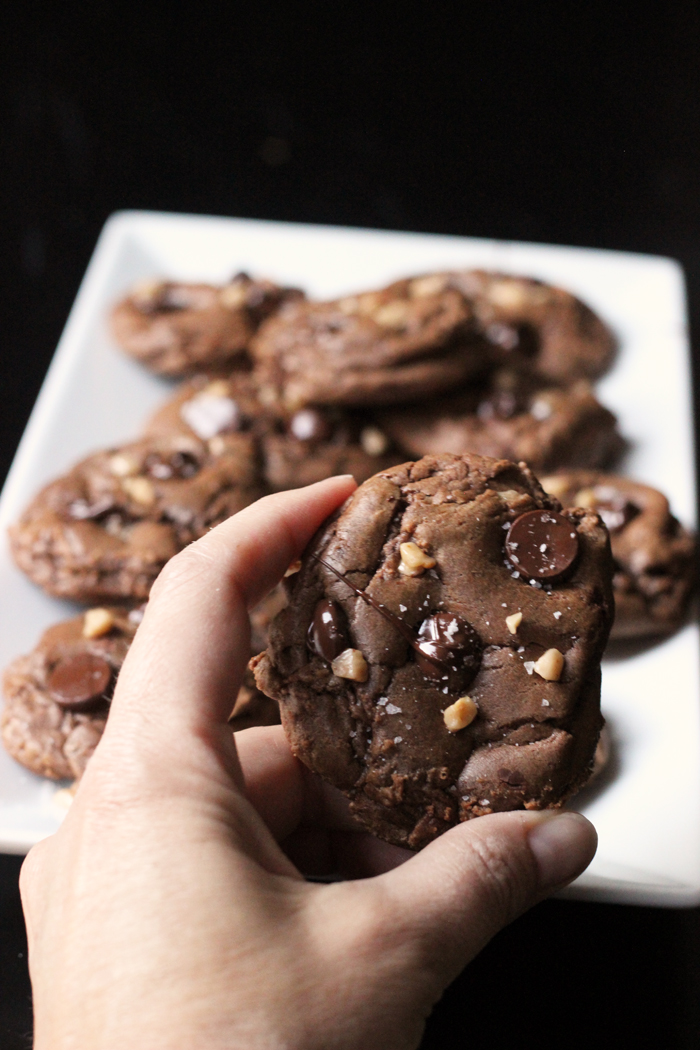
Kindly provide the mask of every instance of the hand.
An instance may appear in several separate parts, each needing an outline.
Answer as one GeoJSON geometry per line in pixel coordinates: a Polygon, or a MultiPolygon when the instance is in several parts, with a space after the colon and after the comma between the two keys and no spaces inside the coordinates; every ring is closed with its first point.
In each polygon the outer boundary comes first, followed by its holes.
{"type": "Polygon", "coordinates": [[[250,651],[247,611],[273,587],[322,522],[353,490],[351,478],[337,478],[300,490],[265,498],[220,526],[170,561],[157,582],[118,682],[108,725],[60,831],[31,850],[22,869],[21,887],[27,921],[35,1012],[35,1050],[193,1050],[278,1050],[388,1050],[418,1046],[426,1017],[447,984],[503,925],[585,869],[595,850],[595,830],[580,815],[515,812],[484,817],[454,828],[415,856],[358,832],[339,793],[319,781],[291,756],[280,727],[247,730],[233,737],[227,721],[250,651]],[[360,879],[324,885],[305,882],[298,865],[309,871],[333,866],[360,879]]]}

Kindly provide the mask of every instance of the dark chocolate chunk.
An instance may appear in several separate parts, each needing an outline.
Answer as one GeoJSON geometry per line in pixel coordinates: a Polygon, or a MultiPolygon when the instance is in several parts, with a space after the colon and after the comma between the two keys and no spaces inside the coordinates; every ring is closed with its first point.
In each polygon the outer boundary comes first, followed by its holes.
{"type": "Polygon", "coordinates": [[[416,651],[416,662],[425,676],[432,679],[447,680],[452,687],[466,688],[476,675],[480,665],[482,645],[477,633],[467,621],[453,614],[441,612],[429,617],[423,621],[418,633],[419,642],[416,651]]]}
{"type": "Polygon", "coordinates": [[[512,524],[508,532],[505,545],[508,558],[518,571],[528,578],[553,580],[563,575],[574,563],[578,554],[579,544],[575,526],[561,514],[548,510],[533,510],[520,515],[512,524]]]}
{"type": "Polygon", "coordinates": [[[159,480],[184,479],[194,476],[200,470],[200,464],[197,458],[189,451],[176,450],[166,456],[155,452],[148,455],[145,461],[145,470],[151,476],[159,480]]]}
{"type": "Polygon", "coordinates": [[[335,601],[328,599],[322,599],[316,606],[313,619],[308,632],[308,641],[311,649],[330,663],[349,645],[346,618],[341,606],[335,601]]]}
{"type": "Polygon", "coordinates": [[[47,683],[51,698],[61,706],[70,709],[78,709],[92,704],[103,697],[112,680],[112,666],[103,658],[91,652],[78,652],[63,658],[53,667],[48,676],[47,683]]]}

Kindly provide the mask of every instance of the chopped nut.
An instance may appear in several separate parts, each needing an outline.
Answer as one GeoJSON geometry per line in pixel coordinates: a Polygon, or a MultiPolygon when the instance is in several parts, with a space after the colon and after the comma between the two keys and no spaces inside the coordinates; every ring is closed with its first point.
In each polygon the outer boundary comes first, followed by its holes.
{"type": "Polygon", "coordinates": [[[434,274],[412,280],[409,286],[409,293],[414,298],[422,298],[438,295],[446,288],[447,278],[443,275],[434,274]]]}
{"type": "Polygon", "coordinates": [[[228,309],[236,309],[244,305],[247,297],[247,290],[246,286],[240,283],[233,283],[222,288],[219,294],[219,300],[224,307],[228,309]]]}
{"type": "Polygon", "coordinates": [[[301,558],[297,558],[289,565],[284,574],[285,577],[288,577],[297,573],[300,571],[302,564],[301,558]]]}
{"type": "Polygon", "coordinates": [[[401,561],[399,565],[399,571],[404,575],[412,577],[420,575],[427,569],[434,567],[436,564],[436,560],[425,553],[416,543],[410,541],[400,544],[401,561]]]}
{"type": "Polygon", "coordinates": [[[517,490],[509,489],[507,490],[503,490],[498,493],[499,497],[507,502],[511,502],[524,494],[517,490]]]}
{"type": "Polygon", "coordinates": [[[155,493],[151,483],[147,478],[140,476],[135,477],[127,477],[122,480],[122,486],[128,495],[136,502],[145,505],[151,505],[155,500],[155,493]]]}
{"type": "Polygon", "coordinates": [[[578,491],[574,498],[573,505],[594,511],[598,503],[595,492],[592,488],[585,488],[578,491]]]}
{"type": "Polygon", "coordinates": [[[470,697],[466,696],[460,698],[443,711],[443,716],[446,727],[450,733],[455,733],[464,728],[473,722],[478,712],[478,706],[470,697]]]}
{"type": "Polygon", "coordinates": [[[209,440],[208,445],[209,450],[213,456],[219,456],[225,451],[226,445],[225,439],[221,435],[217,435],[209,440]]]}
{"type": "Polygon", "coordinates": [[[370,425],[366,427],[361,431],[360,438],[360,442],[363,449],[368,455],[375,457],[381,456],[386,452],[389,442],[387,436],[379,428],[370,425]]]}
{"type": "Polygon", "coordinates": [[[133,286],[130,293],[131,298],[139,306],[147,306],[155,302],[166,285],[162,280],[149,279],[139,282],[133,286]]]}
{"type": "Polygon", "coordinates": [[[374,315],[374,320],[380,325],[384,327],[400,329],[405,327],[408,319],[408,313],[406,301],[397,299],[389,302],[379,308],[374,315]]]}
{"type": "Polygon", "coordinates": [[[341,312],[348,316],[354,315],[358,312],[360,304],[358,298],[355,296],[351,296],[339,300],[337,305],[341,312]]]}
{"type": "Polygon", "coordinates": [[[226,380],[220,379],[212,381],[196,396],[219,397],[230,398],[231,394],[229,386],[226,380]]]}
{"type": "Polygon", "coordinates": [[[512,635],[516,634],[523,620],[523,615],[521,611],[519,611],[506,617],[505,621],[509,631],[512,635]]]}
{"type": "Polygon", "coordinates": [[[544,679],[550,681],[559,681],[564,665],[564,656],[557,648],[550,648],[534,663],[534,672],[544,679]]]}
{"type": "Polygon", "coordinates": [[[519,282],[511,280],[493,280],[488,288],[487,295],[492,303],[506,310],[522,310],[528,302],[528,297],[525,286],[519,282]]]}
{"type": "Polygon", "coordinates": [[[115,621],[113,614],[105,608],[98,607],[87,610],[84,615],[82,634],[84,638],[90,639],[100,637],[109,632],[114,625],[115,621]]]}
{"type": "Polygon", "coordinates": [[[334,674],[338,677],[361,682],[367,681],[368,675],[368,667],[365,659],[361,651],[353,648],[347,648],[340,653],[331,663],[331,668],[334,674]]]}
{"type": "Polygon", "coordinates": [[[127,477],[138,473],[139,467],[138,463],[131,457],[125,454],[118,453],[109,458],[109,467],[111,474],[117,477],[127,477]]]}
{"type": "Polygon", "coordinates": [[[568,483],[565,477],[559,477],[555,475],[541,479],[542,488],[549,494],[556,498],[560,498],[565,494],[568,489],[568,483]]]}

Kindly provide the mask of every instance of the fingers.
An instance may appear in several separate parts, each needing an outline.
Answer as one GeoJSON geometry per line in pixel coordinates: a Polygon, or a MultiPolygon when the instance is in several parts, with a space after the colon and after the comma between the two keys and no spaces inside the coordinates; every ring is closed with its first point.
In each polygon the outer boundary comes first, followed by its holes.
{"type": "Polygon", "coordinates": [[[214,722],[224,723],[230,713],[249,654],[249,629],[246,610],[260,600],[282,576],[286,568],[301,552],[323,520],[349,495],[356,485],[351,477],[338,477],[302,489],[266,497],[232,517],[171,560],[156,581],[143,620],[121,672],[110,717],[110,729],[113,734],[124,720],[152,726],[157,719],[161,731],[190,734],[214,722]]]}
{"type": "Polygon", "coordinates": [[[594,828],[583,816],[572,812],[560,814],[513,812],[488,816],[459,825],[429,845],[409,862],[362,886],[382,916],[382,927],[388,937],[412,945],[427,980],[434,980],[436,996],[478,951],[504,926],[537,901],[574,879],[591,861],[598,841],[594,828]]]}

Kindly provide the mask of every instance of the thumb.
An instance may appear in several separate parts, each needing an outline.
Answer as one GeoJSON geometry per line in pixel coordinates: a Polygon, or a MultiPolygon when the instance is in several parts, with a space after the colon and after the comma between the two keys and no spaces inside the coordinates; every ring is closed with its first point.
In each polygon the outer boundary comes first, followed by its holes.
{"type": "Polygon", "coordinates": [[[484,817],[461,824],[447,832],[406,863],[366,885],[382,895],[381,910],[384,921],[415,950],[423,976],[434,983],[432,994],[436,1000],[444,988],[498,931],[531,906],[577,877],[592,860],[598,842],[594,826],[580,814],[571,812],[559,813],[509,812],[484,817]]]}

